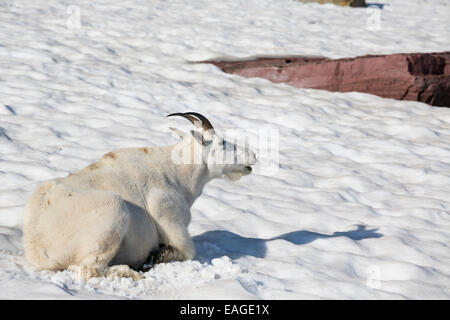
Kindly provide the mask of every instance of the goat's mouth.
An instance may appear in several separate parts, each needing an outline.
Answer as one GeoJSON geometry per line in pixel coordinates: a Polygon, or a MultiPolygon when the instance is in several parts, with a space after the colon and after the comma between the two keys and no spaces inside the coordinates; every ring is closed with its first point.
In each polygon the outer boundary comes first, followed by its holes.
{"type": "Polygon", "coordinates": [[[240,173],[243,177],[244,176],[248,175],[252,173],[252,167],[248,165],[244,165],[241,169],[240,173]]]}
{"type": "Polygon", "coordinates": [[[238,180],[243,176],[249,175],[252,171],[252,167],[248,166],[243,166],[239,168],[241,169],[240,170],[228,173],[224,175],[226,179],[233,181],[234,181],[238,180]]]}

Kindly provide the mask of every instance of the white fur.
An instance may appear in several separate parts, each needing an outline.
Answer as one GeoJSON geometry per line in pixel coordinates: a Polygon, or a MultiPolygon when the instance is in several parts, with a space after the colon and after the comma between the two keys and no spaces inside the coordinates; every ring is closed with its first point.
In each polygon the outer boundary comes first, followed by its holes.
{"type": "Polygon", "coordinates": [[[23,241],[25,256],[28,262],[38,269],[60,270],[68,268],[78,271],[81,277],[86,280],[94,276],[124,276],[139,279],[141,275],[130,268],[138,268],[144,263],[150,252],[157,250],[160,244],[173,247],[171,258],[180,261],[193,258],[195,253],[194,245],[187,228],[191,218],[190,208],[197,197],[199,197],[205,184],[213,178],[225,176],[233,180],[250,173],[249,166],[257,162],[254,153],[249,150],[237,147],[239,164],[222,164],[219,159],[234,149],[234,145],[225,142],[215,134],[203,147],[201,134],[196,131],[184,134],[175,129],[182,138],[179,143],[166,147],[121,149],[108,153],[92,164],[64,178],[59,178],[42,183],[35,191],[29,200],[25,208],[23,241]],[[196,163],[179,163],[173,160],[176,155],[194,159],[195,150],[200,150],[200,161],[196,163]]]}

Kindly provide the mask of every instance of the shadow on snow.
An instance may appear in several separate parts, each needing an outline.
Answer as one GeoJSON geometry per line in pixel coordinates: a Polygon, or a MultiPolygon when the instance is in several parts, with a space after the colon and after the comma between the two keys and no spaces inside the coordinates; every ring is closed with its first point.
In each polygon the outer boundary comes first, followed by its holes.
{"type": "Polygon", "coordinates": [[[302,230],[288,233],[275,237],[267,239],[253,238],[244,237],[229,231],[219,230],[209,231],[193,237],[197,252],[196,259],[202,261],[208,261],[226,255],[232,259],[236,259],[245,256],[251,256],[259,258],[264,258],[267,250],[266,243],[275,240],[285,240],[296,245],[303,245],[319,239],[323,239],[341,237],[346,237],[356,241],[371,238],[379,238],[384,235],[376,231],[379,229],[368,229],[364,226],[358,225],[356,230],[341,232],[335,232],[330,235],[314,232],[302,230]]]}
{"type": "Polygon", "coordinates": [[[382,3],[366,3],[366,7],[378,7],[378,9],[383,9],[386,4],[382,3]]]}

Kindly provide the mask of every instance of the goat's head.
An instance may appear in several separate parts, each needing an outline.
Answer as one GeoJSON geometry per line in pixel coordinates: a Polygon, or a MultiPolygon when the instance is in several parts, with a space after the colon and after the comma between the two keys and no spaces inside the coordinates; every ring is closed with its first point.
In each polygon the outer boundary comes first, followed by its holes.
{"type": "Polygon", "coordinates": [[[183,139],[185,148],[190,157],[185,157],[188,161],[196,163],[201,163],[207,166],[209,173],[212,178],[222,177],[223,175],[226,179],[233,180],[237,180],[246,175],[252,173],[252,167],[256,162],[256,154],[250,150],[247,145],[241,146],[226,140],[217,134],[209,120],[201,114],[193,112],[185,113],[172,113],[166,117],[179,116],[186,118],[195,126],[197,130],[191,130],[189,134],[183,132],[177,129],[171,128],[174,131],[183,139]]]}

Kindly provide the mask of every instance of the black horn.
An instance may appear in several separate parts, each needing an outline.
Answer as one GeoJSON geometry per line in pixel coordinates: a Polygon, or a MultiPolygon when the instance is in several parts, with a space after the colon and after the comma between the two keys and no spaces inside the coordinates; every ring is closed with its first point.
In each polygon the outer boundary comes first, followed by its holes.
{"type": "Polygon", "coordinates": [[[198,128],[202,128],[205,131],[212,130],[213,133],[214,129],[212,125],[208,119],[202,115],[198,113],[194,112],[187,112],[185,113],[174,113],[167,115],[167,117],[174,116],[180,116],[186,118],[198,128]]]}
{"type": "Polygon", "coordinates": [[[189,120],[195,127],[199,128],[203,127],[201,125],[201,121],[198,119],[197,119],[194,117],[184,113],[174,113],[167,115],[167,117],[176,116],[180,116],[185,118],[189,120]]]}
{"type": "Polygon", "coordinates": [[[203,130],[207,131],[210,130],[214,130],[213,126],[212,125],[208,119],[204,116],[198,113],[194,112],[188,112],[184,114],[186,114],[191,115],[196,117],[202,122],[202,126],[203,130]]]}

